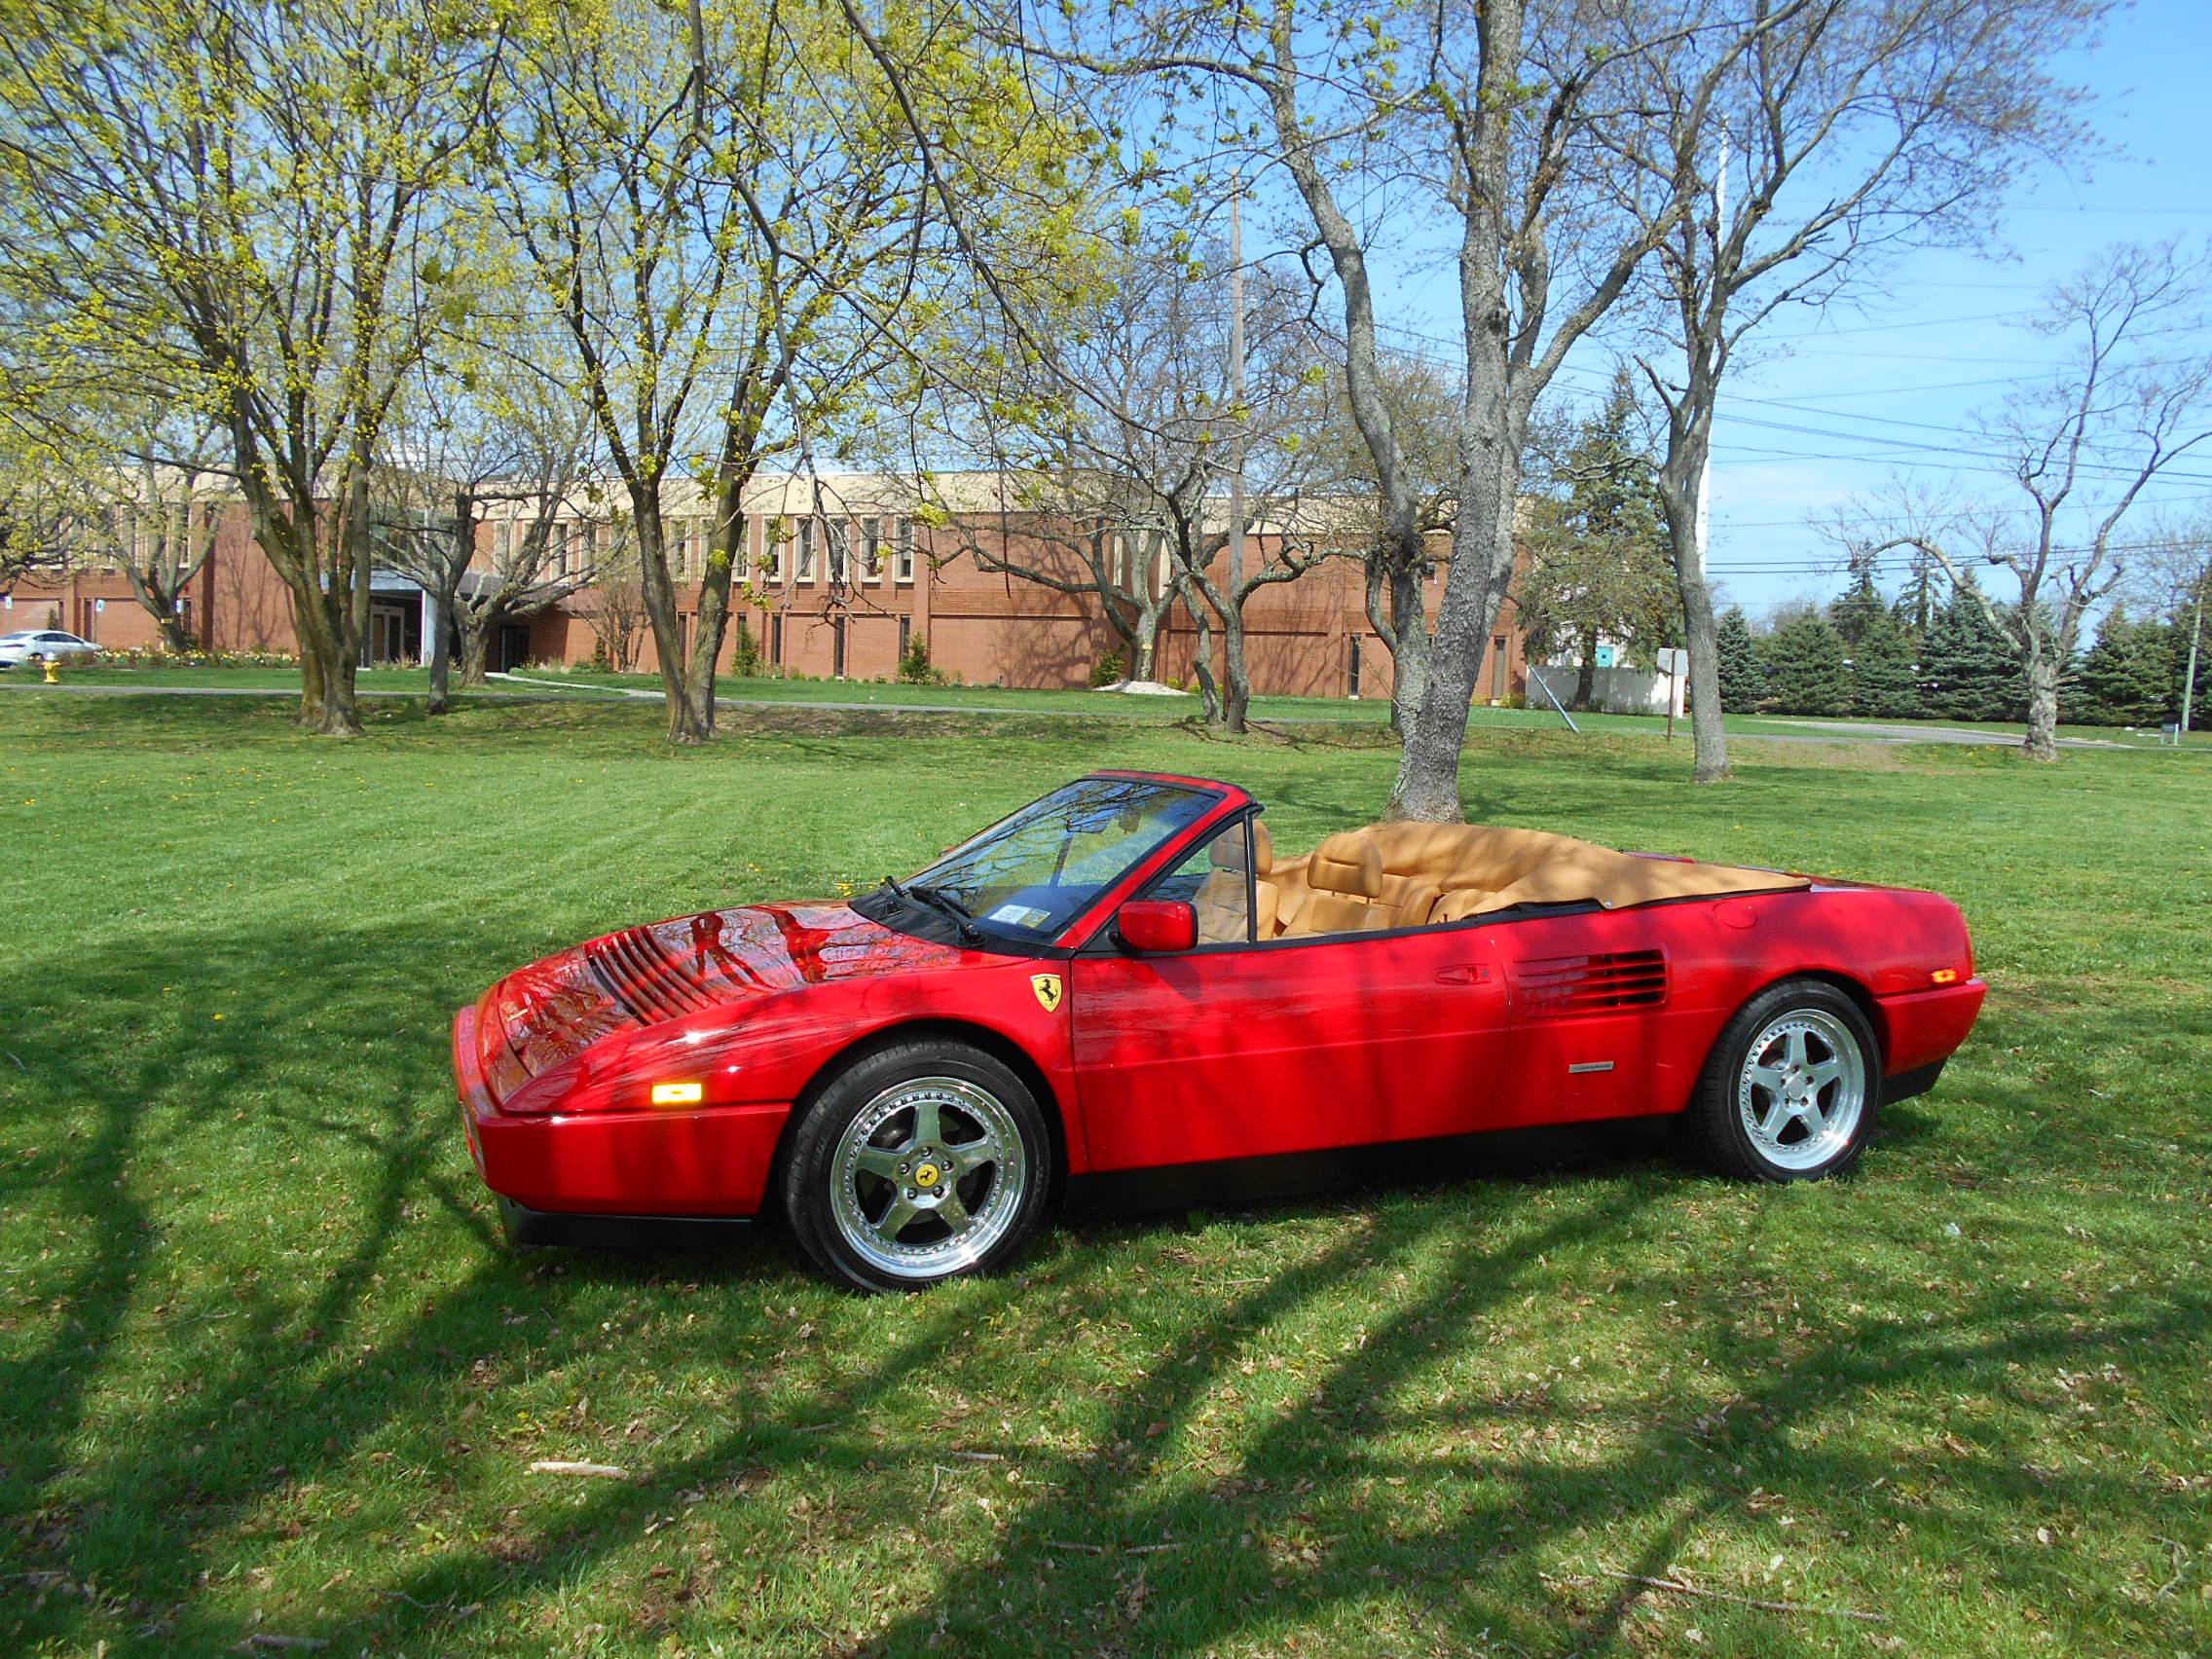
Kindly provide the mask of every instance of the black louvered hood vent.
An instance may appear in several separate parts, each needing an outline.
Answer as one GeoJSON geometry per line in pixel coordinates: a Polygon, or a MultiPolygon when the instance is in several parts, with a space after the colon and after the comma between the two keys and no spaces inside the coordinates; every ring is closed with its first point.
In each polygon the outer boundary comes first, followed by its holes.
{"type": "Polygon", "coordinates": [[[637,927],[595,941],[585,948],[586,959],[600,981],[642,1022],[650,1024],[707,1009],[725,999],[678,961],[659,949],[652,928],[637,927]]]}
{"type": "Polygon", "coordinates": [[[1515,983],[1530,1016],[1555,1017],[1601,1013],[1660,1004],[1667,990],[1665,958],[1659,950],[1641,950],[1527,961],[1515,971],[1515,983]]]}

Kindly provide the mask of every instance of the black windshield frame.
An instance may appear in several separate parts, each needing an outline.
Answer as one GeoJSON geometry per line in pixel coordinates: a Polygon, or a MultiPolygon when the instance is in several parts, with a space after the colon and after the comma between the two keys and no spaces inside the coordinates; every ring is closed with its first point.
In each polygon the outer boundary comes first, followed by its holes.
{"type": "Polygon", "coordinates": [[[899,884],[905,897],[888,885],[867,897],[866,915],[906,932],[977,947],[1030,954],[1045,950],[1167,847],[1180,841],[1221,805],[1223,792],[1193,782],[1125,774],[1093,774],[1067,784],[982,830],[899,884]],[[917,886],[953,900],[973,917],[965,927],[940,904],[911,897],[917,886]]]}

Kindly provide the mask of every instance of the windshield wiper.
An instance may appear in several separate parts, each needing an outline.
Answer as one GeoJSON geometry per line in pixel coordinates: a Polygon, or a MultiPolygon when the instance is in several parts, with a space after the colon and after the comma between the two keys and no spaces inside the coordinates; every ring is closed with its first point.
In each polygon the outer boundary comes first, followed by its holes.
{"type": "Polygon", "coordinates": [[[903,885],[895,878],[885,877],[883,885],[897,897],[910,904],[918,904],[935,910],[952,919],[963,941],[973,945],[982,943],[984,936],[974,920],[972,912],[957,899],[940,888],[921,884],[903,885]]]}
{"type": "Polygon", "coordinates": [[[910,895],[952,918],[964,941],[972,945],[982,943],[984,936],[975,922],[973,914],[961,901],[942,888],[914,883],[906,889],[910,895]]]}

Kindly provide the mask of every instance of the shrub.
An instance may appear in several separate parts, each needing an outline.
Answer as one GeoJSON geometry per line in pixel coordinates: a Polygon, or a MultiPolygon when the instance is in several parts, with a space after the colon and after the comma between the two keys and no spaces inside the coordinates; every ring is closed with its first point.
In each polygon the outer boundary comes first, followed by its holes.
{"type": "Polygon", "coordinates": [[[1120,682],[1126,678],[1123,652],[1117,648],[1109,651],[1098,660],[1090,674],[1088,683],[1093,689],[1120,682]]]}
{"type": "Polygon", "coordinates": [[[197,668],[223,669],[255,668],[297,668],[300,660],[296,653],[274,651],[226,651],[197,648],[182,652],[172,652],[152,645],[124,650],[103,650],[98,660],[100,666],[125,669],[157,669],[197,668]]]}
{"type": "Polygon", "coordinates": [[[731,673],[736,678],[758,678],[761,672],[763,661],[758,640],[750,626],[741,618],[737,631],[733,651],[731,673]]]}
{"type": "Polygon", "coordinates": [[[917,634],[911,638],[907,649],[900,661],[897,678],[902,683],[933,685],[945,683],[945,676],[931,665],[927,637],[917,634]]]}

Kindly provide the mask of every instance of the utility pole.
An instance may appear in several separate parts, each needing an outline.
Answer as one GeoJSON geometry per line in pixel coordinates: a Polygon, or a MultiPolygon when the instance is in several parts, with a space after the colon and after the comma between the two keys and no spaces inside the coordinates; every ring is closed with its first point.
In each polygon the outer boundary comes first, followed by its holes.
{"type": "MultiPolygon", "coordinates": [[[[1237,604],[1244,573],[1245,475],[1246,457],[1245,424],[1246,381],[1244,318],[1244,283],[1241,226],[1241,176],[1234,180],[1230,204],[1231,357],[1230,368],[1232,466],[1228,542],[1228,600],[1233,607],[1237,604]]],[[[1229,731],[1239,732],[1245,728],[1244,673],[1231,673],[1223,706],[1229,731]]],[[[1231,649],[1238,649],[1238,642],[1231,638],[1224,643],[1231,649]]],[[[1225,617],[1225,627],[1234,634],[1234,628],[1225,617]]]]}
{"type": "Polygon", "coordinates": [[[2212,563],[2208,563],[2200,572],[2197,582],[2194,623],[2183,682],[2180,727],[2177,737],[2177,747],[2186,741],[2192,724],[2194,688],[2197,671],[2203,628],[2205,595],[2207,587],[2212,585],[2212,563]]]}

